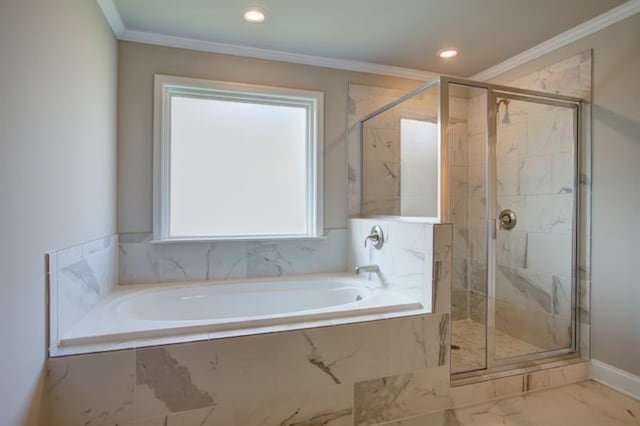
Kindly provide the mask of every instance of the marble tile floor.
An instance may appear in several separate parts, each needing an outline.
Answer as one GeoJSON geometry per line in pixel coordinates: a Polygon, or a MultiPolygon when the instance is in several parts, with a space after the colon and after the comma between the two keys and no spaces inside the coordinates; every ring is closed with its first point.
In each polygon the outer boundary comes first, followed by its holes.
{"type": "MultiPolygon", "coordinates": [[[[481,369],[485,367],[485,346],[486,342],[485,333],[485,326],[479,322],[469,319],[455,320],[452,325],[452,331],[451,342],[452,346],[451,355],[451,371],[454,373],[481,369]]],[[[503,332],[496,330],[496,358],[506,358],[522,354],[539,352],[543,349],[513,337],[503,332]]]]}
{"type": "Polygon", "coordinates": [[[384,424],[384,426],[491,426],[496,425],[519,426],[613,426],[640,425],[640,402],[596,382],[589,380],[568,385],[470,406],[384,424]]]}

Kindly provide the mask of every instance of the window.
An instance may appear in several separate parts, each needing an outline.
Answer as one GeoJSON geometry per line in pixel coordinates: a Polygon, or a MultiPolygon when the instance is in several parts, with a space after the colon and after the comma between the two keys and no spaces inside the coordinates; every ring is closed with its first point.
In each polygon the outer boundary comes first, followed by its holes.
{"type": "Polygon", "coordinates": [[[161,240],[309,238],[322,236],[322,156],[323,94],[318,92],[155,75],[154,206],[154,240],[161,240]]]}
{"type": "Polygon", "coordinates": [[[401,118],[400,122],[401,170],[401,215],[413,217],[438,217],[438,211],[439,167],[438,126],[436,122],[415,119],[401,118]]]}

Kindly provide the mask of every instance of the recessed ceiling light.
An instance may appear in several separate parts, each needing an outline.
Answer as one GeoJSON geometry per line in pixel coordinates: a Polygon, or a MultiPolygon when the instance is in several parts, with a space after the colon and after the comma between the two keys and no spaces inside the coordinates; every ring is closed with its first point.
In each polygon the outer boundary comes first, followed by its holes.
{"type": "Polygon", "coordinates": [[[446,48],[439,51],[438,52],[438,56],[443,59],[449,59],[455,57],[460,53],[458,49],[454,48],[446,48]]]}
{"type": "Polygon", "coordinates": [[[243,16],[245,20],[250,23],[261,23],[265,21],[265,14],[263,10],[257,7],[251,7],[243,10],[243,16]]]}

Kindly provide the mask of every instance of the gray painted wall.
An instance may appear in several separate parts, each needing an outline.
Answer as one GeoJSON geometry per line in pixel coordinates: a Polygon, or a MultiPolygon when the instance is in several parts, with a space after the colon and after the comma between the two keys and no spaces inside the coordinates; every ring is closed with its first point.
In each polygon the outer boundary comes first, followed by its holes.
{"type": "Polygon", "coordinates": [[[640,278],[636,268],[640,263],[640,137],[640,13],[619,23],[499,77],[496,81],[506,82],[591,47],[594,59],[592,124],[593,152],[592,294],[592,357],[596,359],[640,376],[640,278]]]}
{"type": "Polygon", "coordinates": [[[119,80],[118,231],[122,233],[131,232],[152,232],[152,143],[153,74],[157,73],[190,77],[278,86],[321,91],[325,93],[324,172],[324,224],[326,229],[343,229],[347,227],[347,149],[346,140],[348,84],[352,82],[360,84],[409,90],[415,88],[420,82],[376,75],[288,63],[126,42],[119,42],[119,80]]]}
{"type": "Polygon", "coordinates": [[[45,386],[46,330],[45,253],[50,251],[115,232],[116,172],[116,116],[117,44],[96,2],[84,0],[3,0],[0,5],[0,200],[0,286],[2,293],[0,300],[0,424],[6,426],[46,424],[43,391],[45,386]]]}

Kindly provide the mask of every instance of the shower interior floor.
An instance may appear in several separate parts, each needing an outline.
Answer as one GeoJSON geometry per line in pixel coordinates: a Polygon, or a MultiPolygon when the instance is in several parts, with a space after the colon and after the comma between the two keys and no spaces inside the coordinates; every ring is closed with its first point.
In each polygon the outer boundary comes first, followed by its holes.
{"type": "MultiPolygon", "coordinates": [[[[452,325],[451,346],[452,344],[451,357],[451,369],[453,373],[477,370],[485,368],[485,348],[486,342],[485,329],[484,325],[471,319],[455,320],[452,325]]],[[[495,336],[495,353],[497,358],[506,358],[524,354],[542,352],[541,348],[514,337],[496,329],[495,336]]]]}

